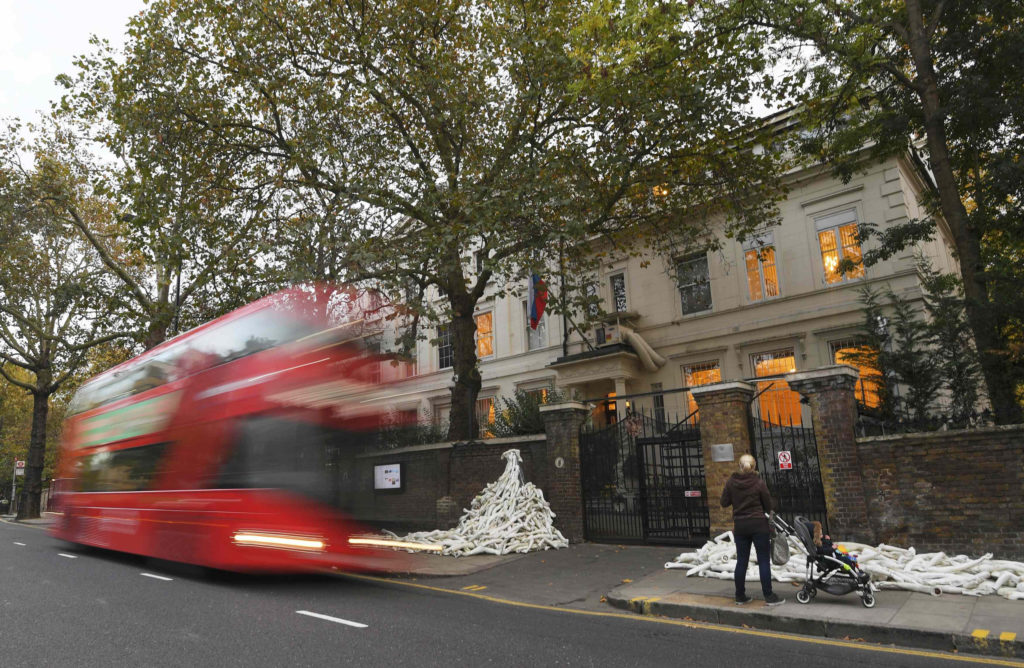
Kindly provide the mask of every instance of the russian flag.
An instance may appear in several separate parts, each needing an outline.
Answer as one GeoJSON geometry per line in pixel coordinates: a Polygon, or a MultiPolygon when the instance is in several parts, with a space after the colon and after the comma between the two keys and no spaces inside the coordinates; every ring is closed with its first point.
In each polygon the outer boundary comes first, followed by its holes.
{"type": "Polygon", "coordinates": [[[528,288],[528,298],[527,300],[529,311],[530,328],[536,330],[545,308],[548,298],[547,288],[545,282],[540,278],[538,274],[533,273],[529,281],[528,288]]]}

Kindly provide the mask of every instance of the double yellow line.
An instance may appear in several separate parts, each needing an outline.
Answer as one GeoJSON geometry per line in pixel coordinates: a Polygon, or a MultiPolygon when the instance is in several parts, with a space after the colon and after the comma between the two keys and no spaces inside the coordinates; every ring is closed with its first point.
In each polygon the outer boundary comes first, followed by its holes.
{"type": "MultiPolygon", "coordinates": [[[[958,655],[945,652],[909,649],[823,638],[812,637],[778,632],[734,627],[706,622],[686,621],[643,615],[574,609],[510,600],[464,590],[457,590],[390,578],[358,574],[333,572],[344,577],[365,581],[402,586],[455,595],[465,596],[500,604],[523,608],[551,611],[587,616],[624,619],[697,629],[710,630],[765,638],[782,639],[809,644],[841,647],[870,652],[940,659],[958,662],[1024,668],[1024,662],[1012,659],[1004,659],[993,657],[958,655]]],[[[653,602],[654,598],[644,598],[643,603],[653,602]]]]}

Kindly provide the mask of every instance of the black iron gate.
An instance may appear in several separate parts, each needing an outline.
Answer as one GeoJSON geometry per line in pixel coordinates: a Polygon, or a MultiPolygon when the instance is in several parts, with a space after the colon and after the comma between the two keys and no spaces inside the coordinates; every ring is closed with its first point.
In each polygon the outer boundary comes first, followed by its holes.
{"type": "Polygon", "coordinates": [[[803,425],[799,396],[784,386],[769,382],[751,400],[749,413],[752,444],[758,468],[768,487],[772,497],[778,504],[776,512],[791,524],[797,515],[813,521],[819,521],[827,533],[827,514],[814,431],[812,427],[803,425]],[[778,393],[774,398],[771,393],[778,393]]]}
{"type": "Polygon", "coordinates": [[[600,429],[582,429],[580,437],[581,473],[586,536],[588,540],[599,541],[703,544],[709,536],[709,522],[700,434],[693,416],[677,423],[669,423],[662,416],[631,410],[622,421],[600,429]]]}

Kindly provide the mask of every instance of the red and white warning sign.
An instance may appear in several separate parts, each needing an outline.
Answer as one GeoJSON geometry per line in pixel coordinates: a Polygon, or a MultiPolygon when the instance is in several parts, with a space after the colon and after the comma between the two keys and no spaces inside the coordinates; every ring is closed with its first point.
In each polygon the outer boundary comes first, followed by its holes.
{"type": "Polygon", "coordinates": [[[701,490],[685,490],[683,495],[687,498],[694,498],[701,497],[701,490]]]}
{"type": "Polygon", "coordinates": [[[792,459],[790,451],[780,451],[778,454],[779,470],[785,470],[792,469],[793,467],[792,459]]]}

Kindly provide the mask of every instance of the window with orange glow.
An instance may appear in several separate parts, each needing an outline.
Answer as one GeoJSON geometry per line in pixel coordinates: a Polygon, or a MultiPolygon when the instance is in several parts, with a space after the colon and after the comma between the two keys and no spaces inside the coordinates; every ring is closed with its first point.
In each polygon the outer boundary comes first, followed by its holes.
{"type": "Polygon", "coordinates": [[[475,316],[476,326],[476,346],[478,359],[494,355],[493,312],[487,312],[475,316]]]}
{"type": "Polygon", "coordinates": [[[815,224],[817,230],[825,281],[829,285],[841,282],[845,279],[854,279],[863,277],[865,272],[862,262],[862,254],[858,237],[858,223],[855,209],[848,209],[816,219],[815,224]],[[844,274],[840,273],[840,265],[843,259],[851,261],[855,266],[844,274]]]}
{"type": "Polygon", "coordinates": [[[744,255],[747,275],[749,295],[751,301],[759,301],[765,298],[770,298],[779,296],[778,276],[775,257],[775,250],[773,246],[763,246],[759,248],[747,250],[744,255]]]}
{"type": "Polygon", "coordinates": [[[494,424],[495,414],[495,399],[491,396],[477,399],[476,406],[476,415],[480,430],[480,437],[485,438],[490,438],[494,436],[489,427],[494,424]]]}
{"type": "MultiPolygon", "coordinates": [[[[789,388],[788,383],[780,379],[757,383],[757,391],[762,392],[758,398],[761,419],[772,424],[797,426],[802,424],[802,413],[799,394],[789,388]]],[[[756,377],[760,378],[780,375],[796,371],[793,348],[789,348],[751,355],[752,366],[756,377]]]]}
{"type": "MultiPolygon", "coordinates": [[[[688,387],[694,387],[719,382],[722,380],[720,366],[718,360],[711,360],[683,366],[683,372],[684,384],[688,387]]],[[[687,392],[687,415],[692,415],[698,408],[697,404],[691,393],[687,392]]]]}
{"type": "Polygon", "coordinates": [[[858,402],[865,407],[874,408],[878,407],[880,403],[879,392],[880,374],[877,362],[877,353],[864,345],[863,341],[854,338],[830,342],[832,356],[834,364],[847,364],[857,369],[860,375],[856,385],[856,393],[858,402]]]}

